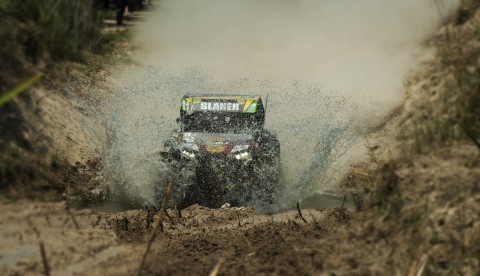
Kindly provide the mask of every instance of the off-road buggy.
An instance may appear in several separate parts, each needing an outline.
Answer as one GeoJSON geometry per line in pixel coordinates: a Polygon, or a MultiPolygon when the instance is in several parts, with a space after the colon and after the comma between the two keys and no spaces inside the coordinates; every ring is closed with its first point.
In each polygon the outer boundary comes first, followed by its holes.
{"type": "Polygon", "coordinates": [[[179,130],[174,132],[169,140],[165,142],[165,147],[161,154],[169,165],[169,170],[176,180],[177,189],[182,189],[182,201],[180,205],[184,207],[196,203],[210,207],[218,207],[227,202],[233,205],[267,206],[271,203],[273,195],[278,188],[280,176],[280,144],[275,134],[264,128],[266,109],[260,96],[199,95],[186,95],[181,99],[180,116],[177,120],[180,126],[179,130]]]}

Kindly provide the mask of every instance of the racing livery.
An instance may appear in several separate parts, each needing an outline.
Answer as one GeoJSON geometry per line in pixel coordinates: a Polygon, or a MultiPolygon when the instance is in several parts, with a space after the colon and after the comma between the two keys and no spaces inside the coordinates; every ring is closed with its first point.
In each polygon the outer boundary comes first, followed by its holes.
{"type": "Polygon", "coordinates": [[[258,203],[269,204],[278,185],[280,174],[280,144],[275,134],[268,130],[264,129],[265,117],[265,108],[260,96],[200,95],[186,95],[181,99],[180,116],[177,121],[180,125],[180,129],[172,134],[171,138],[165,143],[165,148],[162,154],[171,164],[170,170],[176,170],[175,174],[182,177],[179,181],[184,190],[184,206],[196,203],[211,207],[217,207],[226,202],[237,205],[254,205],[258,203]]]}

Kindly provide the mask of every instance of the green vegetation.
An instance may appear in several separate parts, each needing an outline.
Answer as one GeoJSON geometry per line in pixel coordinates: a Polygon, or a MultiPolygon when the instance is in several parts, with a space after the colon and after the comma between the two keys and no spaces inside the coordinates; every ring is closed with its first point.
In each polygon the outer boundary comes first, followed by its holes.
{"type": "Polygon", "coordinates": [[[87,59],[86,66],[86,71],[87,75],[89,75],[97,73],[105,68],[110,65],[116,64],[118,61],[122,64],[130,64],[132,61],[129,55],[124,54],[124,49],[119,49],[114,45],[120,41],[124,41],[128,39],[130,35],[130,30],[126,29],[122,30],[111,31],[105,33],[100,36],[99,41],[92,50],[95,53],[103,53],[100,55],[96,55],[91,57],[87,59]]]}
{"type": "Polygon", "coordinates": [[[93,8],[93,1],[75,0],[27,0],[23,1],[9,0],[2,0],[0,4],[0,39],[2,43],[0,47],[0,63],[2,67],[0,71],[0,81],[1,85],[13,86],[18,77],[23,78],[34,73],[38,67],[43,68],[51,62],[64,60],[79,61],[83,60],[82,50],[94,48],[101,41],[100,28],[100,20],[93,8]]]}
{"type": "Polygon", "coordinates": [[[26,196],[45,199],[49,198],[51,200],[54,196],[58,200],[64,188],[61,178],[56,175],[54,171],[45,168],[42,164],[43,160],[39,157],[28,154],[25,150],[11,142],[6,145],[4,140],[1,144],[0,159],[0,190],[7,190],[1,194],[12,200],[23,198],[26,196]]]}
{"type": "Polygon", "coordinates": [[[1,106],[6,103],[14,97],[20,93],[27,89],[32,85],[40,78],[40,74],[37,74],[37,75],[31,78],[24,81],[17,86],[10,90],[0,95],[0,106],[1,106]]]}
{"type": "Polygon", "coordinates": [[[76,67],[70,62],[83,63],[87,73],[95,73],[118,61],[123,62],[126,57],[115,45],[127,38],[129,31],[102,32],[103,16],[108,16],[110,11],[97,11],[94,6],[95,1],[85,0],[0,0],[0,65],[0,126],[0,188],[6,191],[2,194],[11,198],[20,197],[38,197],[46,199],[57,199],[65,190],[65,182],[76,177],[75,170],[65,162],[61,163],[49,164],[48,158],[41,154],[31,137],[25,135],[27,129],[35,134],[41,126],[31,125],[24,110],[35,110],[35,100],[26,92],[12,102],[13,98],[29,88],[43,75],[42,81],[55,80],[60,76],[64,76],[65,67],[76,67]]]}

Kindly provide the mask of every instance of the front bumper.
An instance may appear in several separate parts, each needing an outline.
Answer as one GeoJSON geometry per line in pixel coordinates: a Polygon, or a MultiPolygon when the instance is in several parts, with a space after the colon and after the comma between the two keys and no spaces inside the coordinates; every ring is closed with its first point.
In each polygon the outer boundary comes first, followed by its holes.
{"type": "Polygon", "coordinates": [[[225,179],[246,179],[251,177],[253,172],[253,160],[249,155],[249,158],[241,157],[243,158],[236,158],[234,154],[200,154],[195,155],[192,159],[189,155],[180,155],[180,161],[181,167],[193,170],[198,174],[205,175],[211,175],[220,176],[225,179]]]}

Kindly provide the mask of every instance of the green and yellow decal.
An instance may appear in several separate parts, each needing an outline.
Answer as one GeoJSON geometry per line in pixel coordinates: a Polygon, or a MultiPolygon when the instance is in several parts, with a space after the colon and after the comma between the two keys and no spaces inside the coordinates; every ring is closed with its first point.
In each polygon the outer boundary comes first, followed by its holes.
{"type": "Polygon", "coordinates": [[[254,113],[258,110],[257,109],[258,100],[246,100],[243,108],[243,112],[246,113],[254,113]]]}

